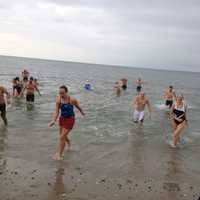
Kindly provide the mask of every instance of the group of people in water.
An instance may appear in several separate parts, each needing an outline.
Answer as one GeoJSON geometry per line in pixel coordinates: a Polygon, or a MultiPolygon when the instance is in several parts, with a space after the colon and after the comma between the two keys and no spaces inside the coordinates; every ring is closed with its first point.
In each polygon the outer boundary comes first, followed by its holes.
{"type": "MultiPolygon", "coordinates": [[[[52,120],[49,125],[50,128],[56,123],[59,117],[59,151],[52,157],[56,160],[62,160],[64,156],[64,151],[66,143],[70,146],[69,134],[73,128],[75,123],[75,116],[74,107],[78,109],[82,116],[86,116],[78,101],[76,98],[70,96],[68,89],[65,85],[61,85],[59,89],[59,93],[56,102],[56,107],[54,115],[52,120]]],[[[165,103],[164,108],[171,112],[169,116],[172,120],[173,128],[173,140],[171,144],[172,147],[176,147],[179,141],[182,130],[186,127],[187,123],[186,110],[187,112],[187,106],[185,101],[183,95],[177,95],[175,91],[171,85],[166,90],[164,95],[165,103]]],[[[21,79],[17,77],[13,79],[13,97],[22,97],[26,89],[26,99],[27,103],[33,103],[35,98],[35,91],[37,91],[39,95],[41,95],[38,86],[39,84],[37,80],[32,77],[29,78],[30,74],[27,70],[23,70],[21,79]]],[[[133,121],[142,125],[144,121],[145,115],[145,108],[147,105],[151,118],[152,108],[149,99],[145,93],[142,89],[142,87],[145,82],[140,78],[135,82],[136,86],[136,90],[137,94],[132,103],[134,111],[133,114],[133,121]]],[[[9,104],[11,96],[5,87],[0,86],[0,107],[1,117],[7,127],[7,123],[8,124],[6,116],[6,104],[9,104]]],[[[127,86],[128,80],[123,77],[121,80],[115,83],[115,88],[118,97],[121,94],[122,90],[126,90],[127,86]]],[[[90,81],[86,81],[85,88],[87,90],[91,90],[91,86],[89,82],[90,81]]]]}
{"type": "MultiPolygon", "coordinates": [[[[178,95],[176,93],[171,84],[165,91],[164,95],[165,103],[161,108],[162,110],[169,111],[169,119],[172,119],[173,135],[173,140],[170,144],[171,146],[175,148],[180,141],[180,138],[182,131],[188,124],[186,112],[187,112],[187,107],[185,99],[184,101],[184,97],[182,94],[178,95]]],[[[138,78],[135,82],[136,86],[136,90],[137,94],[132,103],[134,111],[133,114],[133,121],[142,125],[144,121],[145,115],[145,108],[147,105],[149,112],[149,116],[151,119],[152,108],[149,99],[146,95],[144,91],[142,91],[142,86],[145,82],[140,78],[138,78]]],[[[116,83],[115,87],[117,96],[119,96],[120,95],[122,90],[126,90],[127,88],[127,79],[121,79],[120,81],[116,82],[116,83]]]]}

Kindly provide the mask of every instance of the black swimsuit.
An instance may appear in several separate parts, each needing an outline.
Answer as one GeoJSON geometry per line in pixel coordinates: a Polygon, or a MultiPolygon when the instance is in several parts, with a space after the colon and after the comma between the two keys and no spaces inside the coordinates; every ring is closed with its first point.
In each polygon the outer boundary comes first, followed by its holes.
{"type": "Polygon", "coordinates": [[[178,108],[176,104],[173,111],[174,115],[174,122],[178,125],[185,121],[186,120],[185,113],[186,112],[185,105],[182,106],[182,108],[178,108]],[[181,121],[178,120],[179,118],[180,120],[181,121]]]}
{"type": "Polygon", "coordinates": [[[142,88],[141,84],[140,86],[139,84],[136,88],[137,92],[140,92],[142,88]]]}

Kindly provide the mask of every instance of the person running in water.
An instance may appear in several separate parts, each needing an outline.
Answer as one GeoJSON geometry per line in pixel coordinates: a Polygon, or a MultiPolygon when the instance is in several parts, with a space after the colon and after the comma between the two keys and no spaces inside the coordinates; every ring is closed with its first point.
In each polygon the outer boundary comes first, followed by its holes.
{"type": "Polygon", "coordinates": [[[145,115],[144,111],[146,104],[147,106],[149,111],[150,117],[151,119],[151,108],[149,100],[146,96],[144,92],[140,92],[140,94],[136,96],[136,97],[133,101],[133,105],[134,109],[133,118],[134,122],[137,123],[139,122],[142,126],[144,119],[145,115]]]}
{"type": "Polygon", "coordinates": [[[29,81],[25,86],[22,91],[21,95],[21,97],[26,89],[26,102],[29,103],[33,103],[35,99],[35,90],[37,91],[40,96],[41,96],[40,92],[36,85],[35,85],[33,81],[33,76],[32,78],[31,76],[29,81]]]}
{"type": "Polygon", "coordinates": [[[57,97],[56,104],[56,110],[52,121],[49,125],[49,127],[53,126],[56,122],[58,117],[59,117],[59,125],[60,127],[59,132],[60,136],[59,141],[59,152],[54,155],[56,156],[52,157],[56,160],[62,160],[63,158],[63,154],[66,142],[67,142],[68,146],[70,146],[70,141],[68,137],[68,136],[70,132],[73,128],[75,121],[75,116],[74,107],[75,107],[79,110],[83,117],[85,115],[77,100],[69,95],[68,92],[68,88],[64,85],[59,88],[59,96],[57,97]]]}
{"type": "Polygon", "coordinates": [[[136,81],[136,86],[137,84],[136,89],[136,90],[138,93],[141,92],[142,88],[142,84],[144,84],[144,80],[143,82],[141,78],[137,78],[139,79],[136,81]]]}
{"type": "Polygon", "coordinates": [[[1,117],[4,122],[5,126],[7,126],[8,122],[6,115],[6,100],[9,105],[10,101],[10,95],[9,93],[4,87],[0,86],[0,107],[1,117]],[[5,96],[6,94],[6,98],[5,100],[5,96]]]}
{"type": "Polygon", "coordinates": [[[171,112],[173,128],[173,140],[172,147],[176,147],[177,144],[180,140],[180,136],[184,128],[186,127],[187,123],[187,115],[186,117],[187,106],[184,100],[184,99],[183,95],[179,95],[181,96],[177,96],[176,101],[171,108],[171,112]]]}
{"type": "Polygon", "coordinates": [[[169,108],[171,108],[173,104],[173,99],[176,99],[176,94],[174,90],[173,91],[173,86],[169,86],[166,90],[164,96],[164,97],[166,101],[165,100],[165,105],[169,108]]]}

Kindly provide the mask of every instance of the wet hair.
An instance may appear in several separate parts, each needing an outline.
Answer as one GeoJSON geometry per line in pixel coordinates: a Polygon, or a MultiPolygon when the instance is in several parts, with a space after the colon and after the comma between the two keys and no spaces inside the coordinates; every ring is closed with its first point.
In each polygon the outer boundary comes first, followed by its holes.
{"type": "Polygon", "coordinates": [[[33,81],[34,80],[33,77],[30,77],[30,81],[33,81]]]}
{"type": "Polygon", "coordinates": [[[20,80],[18,76],[17,78],[16,76],[15,81],[19,81],[20,80]]]}
{"type": "Polygon", "coordinates": [[[171,85],[168,87],[171,89],[173,89],[173,86],[171,85]]]}
{"type": "Polygon", "coordinates": [[[183,100],[184,99],[184,95],[181,93],[176,96],[177,99],[180,98],[183,100]]]}
{"type": "Polygon", "coordinates": [[[62,87],[61,85],[59,89],[64,89],[66,93],[68,92],[68,88],[64,85],[62,85],[62,87]]]}

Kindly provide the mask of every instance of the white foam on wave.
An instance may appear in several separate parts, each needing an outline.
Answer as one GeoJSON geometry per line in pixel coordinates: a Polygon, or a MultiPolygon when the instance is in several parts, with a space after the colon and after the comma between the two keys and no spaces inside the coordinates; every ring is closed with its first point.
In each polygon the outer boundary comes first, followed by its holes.
{"type": "Polygon", "coordinates": [[[170,110],[169,107],[164,104],[155,104],[154,106],[160,110],[170,111],[168,110],[170,110]]]}

